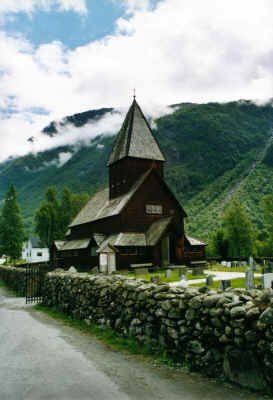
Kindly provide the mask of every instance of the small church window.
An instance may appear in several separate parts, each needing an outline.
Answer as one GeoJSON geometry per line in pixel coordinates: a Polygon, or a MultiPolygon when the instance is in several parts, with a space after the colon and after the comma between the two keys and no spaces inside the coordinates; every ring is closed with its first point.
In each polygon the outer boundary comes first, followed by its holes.
{"type": "Polygon", "coordinates": [[[42,252],[37,252],[37,257],[42,257],[42,252]]]}
{"type": "Polygon", "coordinates": [[[163,212],[163,210],[162,205],[148,204],[146,206],[146,213],[149,214],[162,214],[163,212]]]}

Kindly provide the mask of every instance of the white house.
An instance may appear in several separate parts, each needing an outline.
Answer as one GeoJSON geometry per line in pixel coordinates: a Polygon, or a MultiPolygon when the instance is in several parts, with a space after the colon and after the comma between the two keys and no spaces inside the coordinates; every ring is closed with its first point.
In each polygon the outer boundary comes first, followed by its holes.
{"type": "Polygon", "coordinates": [[[22,251],[22,259],[25,260],[30,263],[41,262],[45,262],[49,261],[49,249],[45,247],[44,248],[37,237],[30,237],[27,242],[24,243],[22,251]]]}

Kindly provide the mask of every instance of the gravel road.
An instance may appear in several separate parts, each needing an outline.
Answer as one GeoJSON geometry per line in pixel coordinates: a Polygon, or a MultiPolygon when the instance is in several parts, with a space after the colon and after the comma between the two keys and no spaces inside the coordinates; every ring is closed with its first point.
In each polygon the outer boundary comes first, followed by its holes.
{"type": "Polygon", "coordinates": [[[24,304],[24,299],[12,296],[4,289],[0,287],[0,400],[7,400],[130,400],[219,400],[223,399],[228,400],[261,400],[262,396],[250,393],[240,388],[206,379],[194,374],[189,374],[164,367],[159,367],[142,358],[111,350],[94,338],[67,326],[36,310],[31,306],[24,304]]]}

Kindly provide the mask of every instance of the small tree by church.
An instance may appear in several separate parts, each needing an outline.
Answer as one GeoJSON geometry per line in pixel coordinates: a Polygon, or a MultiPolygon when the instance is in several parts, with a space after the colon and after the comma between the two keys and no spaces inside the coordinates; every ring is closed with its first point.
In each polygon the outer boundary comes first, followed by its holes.
{"type": "Polygon", "coordinates": [[[234,199],[227,208],[223,216],[223,226],[225,233],[225,237],[228,242],[228,250],[229,256],[234,257],[247,257],[253,254],[254,248],[254,232],[252,224],[248,213],[244,206],[240,203],[238,199],[234,199]]]}
{"type": "Polygon", "coordinates": [[[17,195],[15,187],[11,185],[5,197],[4,204],[0,221],[0,234],[1,252],[9,257],[13,261],[21,257],[22,248],[24,239],[24,231],[22,218],[20,208],[17,199],[17,195]]]}

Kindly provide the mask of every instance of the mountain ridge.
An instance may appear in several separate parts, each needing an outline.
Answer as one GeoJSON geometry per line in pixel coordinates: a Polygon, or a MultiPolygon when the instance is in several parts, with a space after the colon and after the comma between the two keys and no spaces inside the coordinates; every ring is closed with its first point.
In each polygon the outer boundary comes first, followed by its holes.
{"type": "MultiPolygon", "coordinates": [[[[206,239],[215,227],[220,213],[220,205],[225,195],[240,176],[245,174],[255,160],[257,152],[261,152],[271,135],[273,124],[273,108],[271,104],[259,106],[249,101],[198,104],[184,103],[174,106],[174,112],[156,119],[154,133],[167,159],[166,176],[167,181],[189,215],[187,226],[191,233],[206,239]]],[[[61,146],[35,154],[30,154],[12,159],[0,164],[0,200],[12,182],[17,188],[28,230],[33,232],[33,217],[47,187],[54,184],[60,191],[65,185],[75,191],[85,191],[91,194],[107,184],[107,173],[106,162],[116,136],[103,136],[99,134],[86,144],[61,146]]],[[[273,145],[269,145],[264,156],[239,192],[253,216],[253,220],[256,226],[260,226],[261,213],[258,211],[261,195],[272,191],[269,184],[265,183],[266,189],[262,190],[257,181],[262,176],[273,183],[273,145]],[[261,193],[254,196],[252,188],[256,185],[261,193]]],[[[49,133],[47,128],[44,133],[54,136],[58,133],[58,127],[67,124],[74,125],[75,129],[99,120],[109,112],[113,112],[114,108],[103,108],[98,110],[91,110],[65,117],[61,122],[51,122],[48,126],[55,127],[57,132],[49,133]]]]}

